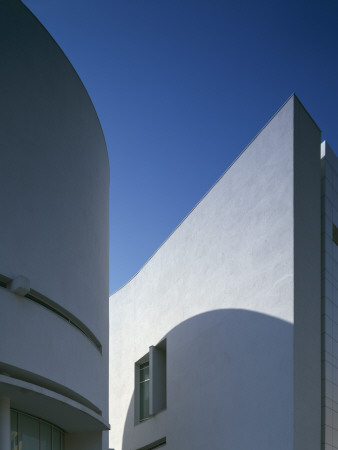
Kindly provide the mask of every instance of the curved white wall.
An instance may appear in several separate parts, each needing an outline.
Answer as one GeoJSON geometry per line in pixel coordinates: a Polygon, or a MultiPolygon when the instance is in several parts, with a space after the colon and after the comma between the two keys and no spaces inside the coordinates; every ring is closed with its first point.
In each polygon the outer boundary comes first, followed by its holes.
{"type": "MultiPolygon", "coordinates": [[[[0,340],[1,344],[0,361],[2,372],[48,388],[83,404],[100,417],[97,428],[106,428],[108,417],[107,390],[108,386],[108,209],[109,171],[108,157],[103,133],[92,103],[82,83],[70,63],[50,35],[22,3],[16,0],[0,1],[1,57],[0,85],[1,95],[0,119],[1,125],[1,167],[0,186],[2,211],[0,225],[0,275],[12,279],[20,275],[29,278],[31,289],[71,318],[96,341],[98,347],[76,327],[53,312],[32,301],[14,294],[7,289],[0,288],[0,340]]],[[[71,431],[72,426],[58,423],[71,431]]]]}
{"type": "Polygon", "coordinates": [[[264,450],[319,449],[320,439],[320,191],[319,155],[320,133],[296,98],[292,97],[252,142],[218,182],[134,278],[110,298],[110,422],[115,425],[110,433],[110,447],[119,450],[138,449],[166,436],[168,449],[243,449],[264,450]],[[134,424],[134,364],[148,352],[149,347],[166,337],[167,350],[167,409],[142,423],[134,424]],[[300,247],[301,237],[295,238],[295,228],[299,232],[303,231],[311,243],[306,250],[300,247]],[[311,352],[307,352],[299,334],[307,338],[311,352]],[[306,283],[309,291],[302,299],[299,291],[306,283]],[[306,275],[307,281],[300,280],[299,275],[306,275]],[[298,179],[302,176],[301,193],[298,179]],[[309,271],[306,264],[314,264],[309,271]],[[299,447],[299,436],[304,439],[299,447]]]}

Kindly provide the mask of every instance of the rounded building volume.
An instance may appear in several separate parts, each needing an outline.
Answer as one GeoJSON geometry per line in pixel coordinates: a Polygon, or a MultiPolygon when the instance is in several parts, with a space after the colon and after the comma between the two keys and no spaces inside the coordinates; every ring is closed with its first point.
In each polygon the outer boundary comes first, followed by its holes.
{"type": "Polygon", "coordinates": [[[1,193],[0,248],[0,448],[28,450],[32,448],[100,450],[107,447],[108,413],[108,232],[109,165],[104,136],[93,105],[75,70],[48,32],[19,0],[1,0],[0,4],[1,54],[0,86],[1,94],[1,165],[0,188],[1,193]]]}

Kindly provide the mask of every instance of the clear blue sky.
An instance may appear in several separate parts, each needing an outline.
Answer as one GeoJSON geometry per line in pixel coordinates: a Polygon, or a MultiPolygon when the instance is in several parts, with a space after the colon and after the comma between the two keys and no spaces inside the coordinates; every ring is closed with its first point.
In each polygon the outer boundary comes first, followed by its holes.
{"type": "Polygon", "coordinates": [[[128,281],[143,265],[289,96],[295,92],[323,132],[323,136],[338,153],[338,0],[251,1],[201,0],[24,0],[60,45],[80,76],[91,97],[101,122],[107,143],[111,168],[110,224],[110,293],[128,281]]]}

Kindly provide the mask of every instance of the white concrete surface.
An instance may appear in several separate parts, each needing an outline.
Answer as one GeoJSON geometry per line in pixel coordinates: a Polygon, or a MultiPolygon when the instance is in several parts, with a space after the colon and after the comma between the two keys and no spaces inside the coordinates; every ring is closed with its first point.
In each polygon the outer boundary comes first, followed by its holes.
{"type": "Polygon", "coordinates": [[[321,238],[320,199],[321,195],[320,152],[320,131],[306,111],[299,107],[295,109],[294,120],[294,257],[294,449],[320,449],[321,394],[320,390],[321,378],[321,324],[320,320],[321,310],[321,238]]]}
{"type": "Polygon", "coordinates": [[[322,153],[322,247],[322,372],[323,376],[322,383],[322,445],[325,450],[338,450],[338,246],[333,240],[333,225],[338,226],[338,158],[325,140],[321,145],[322,153]]]}
{"type": "Polygon", "coordinates": [[[166,436],[168,449],[201,450],[209,449],[296,450],[318,450],[320,445],[320,314],[320,262],[319,202],[320,194],[320,131],[296,98],[292,96],[190,214],[134,278],[110,297],[110,421],[113,426],[110,436],[110,448],[117,450],[134,450],[166,436]],[[165,336],[167,340],[167,409],[134,426],[134,364],[165,336]],[[304,348],[308,343],[313,352],[304,348]],[[300,441],[301,436],[306,444],[305,448],[300,441]],[[301,417],[304,408],[308,408],[305,415],[301,417]],[[312,242],[304,247],[305,240],[312,242]]]}
{"type": "MultiPolygon", "coordinates": [[[[108,422],[108,216],[109,166],[104,136],[93,105],[80,79],[63,53],[45,29],[19,0],[0,2],[0,43],[1,65],[0,77],[1,165],[0,190],[2,194],[2,212],[0,224],[0,274],[3,280],[12,280],[20,276],[30,279],[30,293],[37,293],[48,300],[54,306],[54,312],[27,298],[18,296],[4,286],[0,288],[0,372],[8,374],[13,378],[50,391],[81,404],[101,419],[100,436],[108,422]],[[84,327],[101,345],[96,345],[74,325],[74,321],[84,327]],[[73,322],[66,321],[56,311],[68,314],[73,322]]],[[[34,415],[34,404],[25,401],[25,394],[19,388],[12,405],[19,410],[34,415]]],[[[67,421],[67,415],[60,414],[54,422],[70,433],[74,425],[67,421]]],[[[75,439],[69,439],[65,450],[76,448],[75,439]]],[[[100,445],[81,448],[100,449],[105,445],[100,438],[100,445]]],[[[81,431],[87,432],[87,420],[83,418],[81,431]]],[[[82,410],[77,420],[77,427],[81,427],[82,410]]],[[[48,407],[53,409],[52,399],[48,407]]]]}

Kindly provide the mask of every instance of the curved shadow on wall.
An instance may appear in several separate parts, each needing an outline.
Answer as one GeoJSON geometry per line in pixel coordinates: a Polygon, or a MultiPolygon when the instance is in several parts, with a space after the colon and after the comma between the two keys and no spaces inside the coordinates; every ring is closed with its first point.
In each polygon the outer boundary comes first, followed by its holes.
{"type": "MultiPolygon", "coordinates": [[[[135,449],[167,435],[167,448],[178,450],[207,449],[222,450],[228,448],[234,450],[258,449],[263,450],[292,448],[293,405],[293,325],[273,317],[251,311],[230,309],[207,312],[188,319],[174,328],[162,338],[167,338],[167,410],[140,424],[134,426],[134,394],[131,398],[124,429],[122,450],[135,449]]],[[[155,341],[148,345],[157,345],[155,341]]]]}

